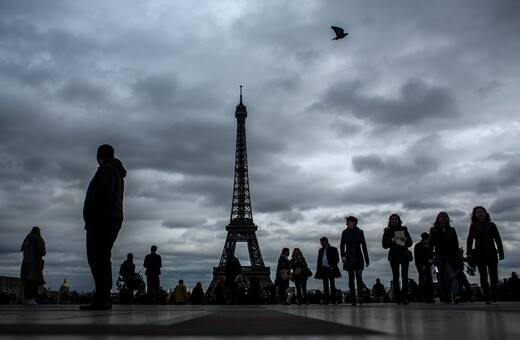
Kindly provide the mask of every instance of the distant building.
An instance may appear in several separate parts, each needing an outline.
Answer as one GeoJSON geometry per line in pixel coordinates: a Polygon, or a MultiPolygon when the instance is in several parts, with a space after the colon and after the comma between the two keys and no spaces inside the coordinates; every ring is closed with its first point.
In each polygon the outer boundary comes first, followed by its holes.
{"type": "Polygon", "coordinates": [[[20,278],[10,277],[0,276],[0,289],[2,293],[9,294],[15,294],[19,299],[22,297],[23,291],[23,286],[22,281],[20,278]]]}
{"type": "Polygon", "coordinates": [[[65,277],[63,282],[60,287],[59,291],[61,292],[59,293],[68,293],[70,291],[69,284],[68,285],[67,281],[66,277],[65,277]]]}

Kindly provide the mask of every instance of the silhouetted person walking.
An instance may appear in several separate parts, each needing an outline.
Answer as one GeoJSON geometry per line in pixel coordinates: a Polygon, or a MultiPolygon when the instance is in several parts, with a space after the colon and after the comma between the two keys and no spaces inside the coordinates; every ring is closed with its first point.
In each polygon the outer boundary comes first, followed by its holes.
{"type": "Polygon", "coordinates": [[[147,290],[151,305],[152,304],[159,304],[160,283],[160,279],[159,277],[161,273],[162,261],[161,256],[157,254],[157,246],[153,245],[151,248],[151,253],[145,256],[144,263],[143,265],[146,269],[145,274],[147,278],[147,290]]]}
{"type": "Polygon", "coordinates": [[[453,297],[453,302],[457,304],[461,301],[457,276],[463,265],[461,258],[458,237],[455,229],[451,226],[449,217],[446,212],[439,212],[433,226],[430,230],[428,244],[429,262],[435,264],[439,272],[439,279],[441,290],[441,300],[446,303],[450,303],[453,297]]]}
{"type": "Polygon", "coordinates": [[[480,276],[480,281],[486,304],[491,304],[492,301],[496,301],[497,295],[498,273],[498,261],[505,258],[500,234],[496,225],[492,222],[489,214],[484,207],[478,206],[473,209],[471,219],[471,223],[467,240],[467,255],[468,259],[476,263],[480,276]],[[488,283],[488,272],[490,281],[488,283]]]}
{"type": "Polygon", "coordinates": [[[107,310],[112,308],[110,294],[112,283],[111,253],[113,246],[123,222],[123,208],[124,178],[127,173],[121,162],[114,155],[114,148],[107,143],[98,147],[97,154],[98,169],[88,187],[83,208],[83,216],[85,221],[87,258],[95,284],[95,291],[92,304],[80,306],[81,310],[107,310]]]}
{"type": "Polygon", "coordinates": [[[403,226],[399,215],[393,213],[389,218],[387,227],[385,227],[382,239],[382,245],[384,249],[389,249],[388,256],[392,272],[394,294],[397,304],[408,304],[408,276],[409,262],[410,260],[407,254],[408,247],[412,246],[413,242],[406,226],[403,226]],[[402,289],[400,289],[400,275],[402,279],[402,289]]]}
{"type": "Polygon", "coordinates": [[[282,271],[285,271],[285,273],[290,274],[290,261],[288,257],[290,252],[289,248],[284,247],[281,253],[277,263],[275,283],[279,289],[279,300],[280,304],[284,305],[288,305],[287,296],[290,280],[289,276],[282,276],[282,271]]]}
{"type": "Polygon", "coordinates": [[[324,293],[324,304],[337,304],[335,297],[336,293],[335,278],[342,277],[338,267],[339,259],[339,254],[338,249],[330,245],[327,237],[323,237],[319,240],[322,247],[319,250],[317,260],[317,268],[315,276],[316,279],[321,279],[323,283],[324,293]]]}
{"type": "Polygon", "coordinates": [[[131,304],[133,297],[134,286],[133,284],[135,277],[135,264],[133,261],[133,256],[132,252],[127,254],[127,259],[122,263],[120,267],[119,274],[124,283],[124,287],[120,292],[120,297],[121,303],[131,304]]]}
{"type": "Polygon", "coordinates": [[[39,287],[45,284],[44,275],[43,277],[44,262],[43,258],[46,254],[45,242],[42,238],[40,228],[35,226],[26,237],[21,247],[21,251],[23,252],[23,259],[21,269],[21,276],[24,288],[24,296],[23,305],[37,305],[35,298],[37,296],[39,287]]]}
{"type": "Polygon", "coordinates": [[[205,294],[201,282],[197,282],[196,286],[192,289],[192,294],[191,292],[190,300],[191,304],[196,305],[204,304],[205,300],[205,294]]]}
{"type": "Polygon", "coordinates": [[[172,295],[173,293],[173,300],[175,304],[187,304],[189,299],[188,291],[186,285],[185,286],[183,279],[179,280],[177,285],[175,286],[172,295]]]}
{"type": "Polygon", "coordinates": [[[226,248],[225,253],[226,262],[224,267],[225,275],[225,281],[227,303],[232,304],[236,304],[237,300],[236,291],[236,283],[235,281],[237,276],[242,273],[242,268],[238,258],[233,255],[233,251],[229,248],[226,248]]]}
{"type": "Polygon", "coordinates": [[[432,275],[431,268],[432,264],[430,261],[430,259],[428,247],[429,233],[423,232],[421,235],[421,241],[416,244],[414,248],[414,253],[415,265],[417,269],[419,276],[419,286],[421,294],[422,301],[426,303],[434,303],[434,291],[432,275]]]}
{"type": "Polygon", "coordinates": [[[375,303],[384,303],[386,290],[383,284],[381,283],[379,278],[377,278],[375,283],[372,288],[372,291],[374,295],[375,303]]]}
{"type": "Polygon", "coordinates": [[[355,306],[356,304],[355,281],[357,282],[357,294],[358,298],[357,302],[361,305],[362,304],[364,285],[362,278],[362,273],[365,266],[369,267],[369,257],[366,242],[364,236],[364,232],[357,226],[358,220],[355,216],[349,216],[344,219],[347,226],[347,228],[342,232],[340,244],[340,252],[342,257],[343,267],[348,273],[348,283],[351,299],[351,304],[355,306]]]}

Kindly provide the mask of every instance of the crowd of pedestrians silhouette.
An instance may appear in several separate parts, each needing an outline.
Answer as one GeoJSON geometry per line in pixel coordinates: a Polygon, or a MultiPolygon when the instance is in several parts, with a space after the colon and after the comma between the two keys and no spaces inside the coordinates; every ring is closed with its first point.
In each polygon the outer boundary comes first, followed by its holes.
{"type": "MultiPolygon", "coordinates": [[[[407,227],[403,225],[399,214],[391,214],[382,234],[382,247],[388,250],[388,259],[393,279],[388,290],[381,283],[379,279],[370,291],[362,280],[362,271],[370,265],[368,250],[363,231],[358,226],[358,219],[353,216],[345,217],[346,229],[341,233],[340,250],[330,244],[327,236],[320,239],[321,247],[317,255],[315,279],[322,280],[323,290],[307,291],[307,281],[313,274],[300,248],[295,248],[289,259],[290,249],[284,246],[279,258],[275,274],[275,287],[262,287],[258,279],[244,275],[239,261],[230,249],[225,250],[225,275],[219,278],[211,292],[205,294],[199,282],[190,293],[181,278],[170,294],[162,288],[160,282],[162,261],[155,245],[151,246],[151,251],[144,259],[146,286],[140,273],[136,273],[133,254],[129,253],[120,267],[117,285],[119,290],[118,302],[128,304],[137,303],[160,304],[170,303],[181,304],[192,303],[245,304],[270,303],[277,302],[281,304],[307,304],[311,303],[334,304],[348,302],[355,306],[367,302],[381,302],[390,301],[406,305],[411,301],[434,302],[436,298],[443,303],[457,303],[482,299],[488,304],[500,300],[517,300],[519,293],[519,281],[515,272],[499,284],[498,275],[498,261],[506,258],[499,231],[484,207],[478,206],[473,209],[466,245],[466,257],[461,251],[456,230],[451,225],[447,212],[440,212],[429,232],[424,232],[412,251],[413,240],[407,227]],[[343,270],[347,272],[349,290],[347,294],[336,288],[336,279],[341,277],[340,262],[343,270]],[[479,271],[481,290],[476,290],[471,287],[465,274],[465,267],[470,274],[479,271]],[[413,259],[419,273],[418,284],[408,277],[409,266],[413,259]],[[296,294],[289,296],[288,291],[291,281],[295,284],[296,294]]],[[[75,292],[70,296],[64,291],[62,301],[91,301],[79,307],[83,310],[107,310],[112,308],[113,296],[111,296],[112,283],[111,252],[123,221],[123,202],[125,170],[121,161],[115,157],[114,148],[106,143],[98,147],[96,157],[99,166],[87,189],[83,211],[85,224],[87,257],[96,289],[87,300],[75,292]]],[[[21,277],[24,289],[23,304],[34,305],[46,300],[38,294],[39,288],[45,284],[43,273],[46,250],[40,227],[34,226],[20,247],[24,255],[21,270],[21,277]]],[[[18,301],[18,297],[8,296],[2,293],[2,301],[18,301]]]]}

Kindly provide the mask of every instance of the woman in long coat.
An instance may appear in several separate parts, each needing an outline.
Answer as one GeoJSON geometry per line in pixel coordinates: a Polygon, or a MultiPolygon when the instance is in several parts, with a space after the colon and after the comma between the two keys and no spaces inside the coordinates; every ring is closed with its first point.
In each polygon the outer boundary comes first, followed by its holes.
{"type": "Polygon", "coordinates": [[[483,206],[478,206],[473,209],[471,219],[471,223],[467,240],[467,256],[470,261],[476,264],[480,275],[480,281],[486,304],[491,304],[491,301],[496,301],[497,296],[498,274],[498,261],[505,259],[503,246],[500,234],[496,225],[491,220],[489,214],[483,206]],[[488,281],[488,272],[490,281],[491,286],[488,281]]]}
{"type": "Polygon", "coordinates": [[[308,305],[307,286],[308,274],[308,265],[300,249],[298,248],[294,248],[290,261],[290,267],[293,272],[293,276],[292,280],[295,284],[297,295],[297,304],[300,305],[303,303],[308,305]]]}
{"type": "Polygon", "coordinates": [[[394,294],[397,304],[408,304],[407,293],[408,295],[408,275],[409,263],[411,260],[408,256],[408,247],[412,246],[413,242],[406,226],[403,226],[400,217],[396,214],[392,214],[389,218],[388,224],[384,231],[382,242],[383,249],[389,249],[388,258],[391,267],[394,287],[394,294]],[[402,280],[402,289],[400,289],[400,275],[402,280]]]}
{"type": "Polygon", "coordinates": [[[362,230],[357,226],[358,220],[355,216],[349,216],[345,218],[347,228],[342,232],[340,245],[340,249],[343,265],[343,269],[348,272],[348,283],[351,299],[351,305],[356,306],[355,281],[357,281],[357,301],[361,306],[364,287],[362,276],[363,269],[369,265],[369,256],[363,230],[362,230]]]}
{"type": "Polygon", "coordinates": [[[26,237],[21,247],[21,251],[23,252],[23,259],[21,269],[21,277],[24,287],[24,305],[36,305],[35,298],[37,295],[39,286],[45,285],[45,280],[43,275],[44,263],[43,257],[46,253],[45,241],[42,239],[40,228],[35,226],[26,237]]]}
{"type": "Polygon", "coordinates": [[[284,305],[288,305],[287,298],[288,291],[289,285],[289,278],[285,277],[282,277],[281,272],[283,270],[290,272],[290,261],[288,258],[290,252],[289,248],[284,247],[280,255],[277,266],[276,273],[275,283],[279,288],[279,296],[280,304],[284,305]]]}

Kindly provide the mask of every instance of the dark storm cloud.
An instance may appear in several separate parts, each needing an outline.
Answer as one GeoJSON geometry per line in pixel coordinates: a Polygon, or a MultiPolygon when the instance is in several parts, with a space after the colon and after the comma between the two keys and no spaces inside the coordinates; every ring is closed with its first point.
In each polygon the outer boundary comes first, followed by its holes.
{"type": "Polygon", "coordinates": [[[411,78],[407,80],[400,88],[396,98],[386,97],[364,93],[367,89],[363,88],[363,84],[358,81],[354,82],[343,82],[337,83],[328,90],[320,104],[312,104],[315,109],[324,109],[331,113],[340,115],[351,114],[356,118],[369,121],[370,123],[387,126],[393,126],[425,124],[433,121],[440,122],[446,119],[451,120],[459,115],[454,99],[448,90],[441,87],[429,85],[424,80],[411,78]]]}
{"type": "Polygon", "coordinates": [[[404,209],[409,210],[417,210],[434,209],[438,209],[444,207],[444,203],[440,201],[407,201],[405,200],[402,205],[404,209]]]}
{"type": "Polygon", "coordinates": [[[514,188],[518,189],[520,185],[520,160],[516,159],[511,159],[502,167],[498,170],[497,175],[497,181],[500,186],[506,189],[514,188]]]}
{"type": "Polygon", "coordinates": [[[414,178],[420,178],[437,171],[440,163],[440,152],[442,152],[442,147],[437,146],[438,136],[432,135],[423,138],[415,143],[398,155],[380,155],[376,154],[360,155],[356,155],[352,157],[352,165],[354,170],[359,173],[365,172],[373,176],[390,179],[394,181],[409,180],[412,174],[414,178]],[[425,150],[437,149],[439,153],[425,152],[425,150]]]}

